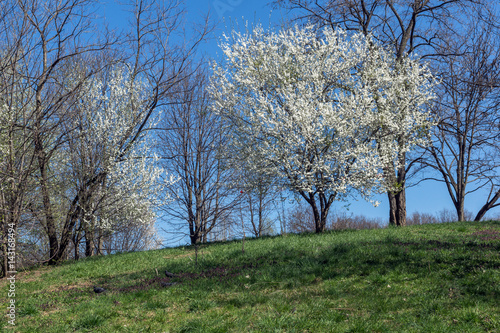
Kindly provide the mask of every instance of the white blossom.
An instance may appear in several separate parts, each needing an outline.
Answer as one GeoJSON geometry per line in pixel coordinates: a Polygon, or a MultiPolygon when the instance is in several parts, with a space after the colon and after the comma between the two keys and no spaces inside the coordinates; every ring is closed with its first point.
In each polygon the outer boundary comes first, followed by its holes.
{"type": "Polygon", "coordinates": [[[132,77],[127,66],[117,66],[105,77],[95,76],[84,88],[78,103],[78,109],[83,111],[73,120],[73,126],[80,129],[79,139],[81,142],[79,159],[89,163],[83,169],[87,178],[102,173],[106,175],[96,196],[100,210],[91,207],[88,213],[94,224],[98,224],[100,228],[112,230],[114,224],[124,220],[151,226],[155,220],[154,207],[157,203],[157,194],[171,184],[160,181],[160,177],[164,171],[157,166],[158,157],[152,152],[153,140],[144,134],[132,142],[148,103],[148,85],[138,77],[132,77]]]}
{"type": "Polygon", "coordinates": [[[432,89],[434,82],[429,70],[415,60],[405,59],[399,62],[387,51],[361,34],[348,35],[344,30],[326,28],[319,31],[314,25],[266,33],[260,26],[245,34],[235,32],[230,36],[225,36],[221,46],[225,59],[218,64],[213,63],[213,74],[209,90],[214,100],[213,110],[230,120],[233,127],[231,144],[227,151],[236,159],[234,163],[244,165],[252,171],[280,181],[285,186],[295,191],[307,193],[337,193],[337,199],[355,189],[368,199],[373,191],[385,191],[389,186],[380,176],[384,167],[398,164],[398,152],[408,151],[417,144],[425,144],[432,121],[426,106],[433,98],[432,89]]]}

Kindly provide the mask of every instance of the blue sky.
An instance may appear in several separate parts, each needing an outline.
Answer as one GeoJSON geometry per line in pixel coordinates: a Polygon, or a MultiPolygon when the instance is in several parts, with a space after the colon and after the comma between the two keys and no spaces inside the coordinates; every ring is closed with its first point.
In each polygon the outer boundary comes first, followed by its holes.
{"type": "MultiPolygon", "coordinates": [[[[228,32],[232,26],[244,27],[247,22],[251,26],[256,23],[260,23],[265,27],[272,25],[278,25],[287,15],[286,11],[273,10],[268,6],[269,0],[187,0],[185,4],[187,13],[186,20],[190,23],[200,22],[200,18],[209,11],[212,19],[218,22],[216,29],[209,40],[201,45],[201,50],[207,57],[216,58],[220,54],[217,44],[217,40],[224,32],[228,32]]],[[[407,211],[409,215],[416,211],[434,214],[444,209],[455,211],[444,184],[431,181],[426,181],[417,186],[407,189],[407,211]]],[[[360,214],[369,217],[376,217],[387,221],[389,209],[386,195],[382,194],[373,198],[381,203],[377,208],[360,198],[350,200],[347,213],[356,215],[360,214]]],[[[105,15],[111,25],[125,26],[126,21],[123,17],[123,13],[114,0],[106,0],[105,15]]],[[[486,200],[487,195],[484,191],[469,195],[466,199],[466,208],[475,214],[486,200]]],[[[346,210],[345,203],[336,203],[332,209],[338,212],[346,210]]],[[[489,215],[496,215],[500,214],[500,208],[490,210],[489,215]]]]}

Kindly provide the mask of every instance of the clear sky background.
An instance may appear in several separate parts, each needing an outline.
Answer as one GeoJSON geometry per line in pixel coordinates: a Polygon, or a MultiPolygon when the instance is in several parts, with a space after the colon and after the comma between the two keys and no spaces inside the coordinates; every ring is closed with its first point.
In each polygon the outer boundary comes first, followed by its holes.
{"type": "MultiPolygon", "coordinates": [[[[280,22],[285,21],[292,16],[284,10],[273,9],[268,4],[271,0],[186,0],[185,5],[188,25],[192,23],[200,23],[203,16],[209,11],[212,20],[218,24],[210,39],[201,45],[200,51],[204,53],[208,59],[220,57],[221,53],[218,46],[218,40],[223,32],[229,32],[232,26],[244,28],[246,23],[250,26],[260,22],[264,27],[279,26],[280,22]]],[[[409,217],[413,212],[429,213],[434,214],[445,209],[455,212],[451,199],[444,184],[433,181],[426,181],[417,186],[407,188],[407,212],[409,217]]],[[[380,218],[384,221],[388,221],[389,206],[386,194],[374,196],[374,200],[381,202],[379,206],[375,207],[361,198],[349,200],[347,214],[362,215],[369,217],[380,218]]],[[[124,13],[115,0],[104,0],[103,14],[112,26],[124,27],[127,22],[124,17],[124,13]]],[[[480,208],[485,203],[488,193],[484,191],[479,191],[467,196],[465,208],[475,215],[480,208]]],[[[332,209],[337,212],[346,211],[346,203],[335,203],[332,209]]],[[[488,216],[498,216],[500,211],[498,207],[489,211],[488,216]]]]}

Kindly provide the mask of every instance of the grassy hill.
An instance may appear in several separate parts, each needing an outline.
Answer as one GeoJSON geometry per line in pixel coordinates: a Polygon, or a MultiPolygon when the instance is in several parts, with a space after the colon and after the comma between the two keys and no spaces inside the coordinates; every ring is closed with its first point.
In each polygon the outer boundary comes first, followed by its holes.
{"type": "MultiPolygon", "coordinates": [[[[196,266],[194,248],[186,247],[91,258],[54,267],[42,267],[18,274],[16,284],[16,327],[12,329],[3,315],[1,324],[4,332],[305,332],[500,332],[500,222],[452,223],[372,230],[330,232],[323,234],[288,235],[246,241],[244,254],[241,241],[209,244],[201,247],[196,266]],[[99,294],[93,292],[94,285],[106,288],[106,292],[99,294]],[[165,269],[177,275],[173,278],[165,277],[165,269]]],[[[7,308],[7,281],[2,280],[0,302],[7,308]]]]}

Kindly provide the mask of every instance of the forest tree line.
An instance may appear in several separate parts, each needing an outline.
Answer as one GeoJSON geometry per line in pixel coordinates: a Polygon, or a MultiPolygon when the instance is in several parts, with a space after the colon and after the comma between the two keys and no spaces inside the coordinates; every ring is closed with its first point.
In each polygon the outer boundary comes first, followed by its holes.
{"type": "Polygon", "coordinates": [[[289,24],[272,30],[232,31],[222,43],[224,59],[212,60],[200,56],[200,43],[208,39],[215,26],[208,16],[187,34],[183,1],[134,0],[122,5],[129,11],[129,26],[123,32],[103,25],[94,0],[5,0],[0,3],[0,214],[2,275],[8,270],[8,228],[17,234],[17,253],[23,263],[56,263],[71,258],[161,247],[155,223],[159,215],[170,221],[172,237],[188,237],[191,244],[246,235],[325,230],[334,227],[333,220],[352,227],[348,218],[328,213],[332,203],[358,193],[370,200],[373,193],[385,192],[390,203],[389,225],[401,226],[433,219],[428,216],[406,216],[406,187],[430,179],[444,183],[456,210],[456,220],[481,220],[489,210],[500,205],[500,113],[498,109],[500,85],[498,8],[485,0],[398,0],[312,1],[276,0],[273,5],[287,9],[289,24]],[[480,190],[490,193],[477,213],[464,210],[467,195],[480,190]],[[304,202],[291,208],[286,203],[291,197],[304,202]]]}

